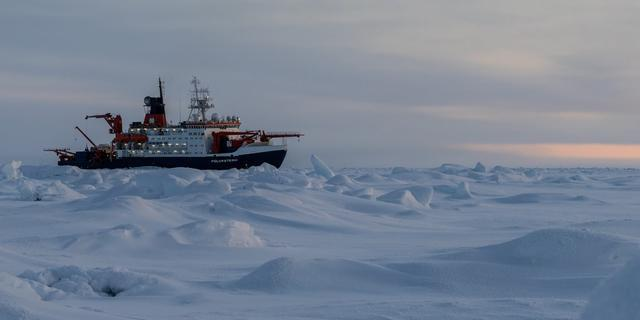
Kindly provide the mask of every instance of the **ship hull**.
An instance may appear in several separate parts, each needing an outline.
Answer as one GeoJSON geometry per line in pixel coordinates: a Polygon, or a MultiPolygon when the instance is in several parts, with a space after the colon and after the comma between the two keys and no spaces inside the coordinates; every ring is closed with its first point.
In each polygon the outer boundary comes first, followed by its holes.
{"type": "Polygon", "coordinates": [[[74,166],[85,169],[113,169],[124,168],[145,167],[149,166],[166,168],[185,167],[207,170],[243,169],[267,163],[279,168],[284,160],[287,150],[275,150],[269,151],[236,155],[224,156],[176,157],[132,157],[109,159],[96,159],[93,151],[83,151],[77,152],[73,160],[67,161],[59,161],[57,165],[64,166],[74,166]]]}

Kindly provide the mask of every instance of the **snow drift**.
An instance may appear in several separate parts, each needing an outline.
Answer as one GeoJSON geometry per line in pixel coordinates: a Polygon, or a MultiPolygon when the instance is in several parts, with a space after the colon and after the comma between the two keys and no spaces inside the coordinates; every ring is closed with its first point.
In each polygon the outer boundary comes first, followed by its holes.
{"type": "Polygon", "coordinates": [[[4,272],[0,272],[0,319],[7,320],[23,320],[40,319],[36,316],[28,309],[27,305],[39,302],[41,298],[31,286],[28,282],[24,280],[4,272]]]}
{"type": "MultiPolygon", "coordinates": [[[[206,171],[183,169],[83,170],[71,167],[5,165],[0,178],[0,319],[43,320],[138,318],[150,319],[265,318],[385,318],[420,319],[428,315],[435,319],[578,319],[590,294],[602,280],[609,278],[638,253],[640,221],[636,214],[640,169],[564,169],[488,168],[445,165],[438,168],[347,168],[334,171],[318,163],[310,170],[261,166],[246,170],[206,171]],[[97,267],[114,265],[135,266],[135,270],[97,267]]],[[[582,317],[586,319],[626,319],[634,317],[636,267],[632,263],[594,292],[582,317]]]]}
{"type": "Polygon", "coordinates": [[[495,202],[506,204],[520,204],[543,203],[563,202],[567,201],[572,202],[576,202],[593,201],[587,197],[583,196],[572,196],[560,193],[523,193],[516,195],[498,198],[494,199],[495,202]]]}
{"type": "Polygon", "coordinates": [[[21,278],[33,281],[36,285],[39,284],[53,290],[37,290],[42,295],[42,299],[49,300],[63,297],[70,294],[79,296],[90,297],[109,297],[139,295],[150,295],[157,294],[167,287],[159,278],[147,275],[129,271],[123,268],[98,268],[86,270],[76,266],[65,266],[61,267],[50,268],[39,272],[28,270],[19,275],[21,278]]]}
{"type": "Polygon", "coordinates": [[[636,258],[628,263],[627,265],[602,284],[592,295],[581,317],[582,320],[635,320],[640,319],[640,259],[636,258]]]}
{"type": "Polygon", "coordinates": [[[156,199],[187,194],[202,193],[225,194],[231,191],[229,183],[224,181],[213,175],[207,175],[199,170],[183,168],[173,168],[160,171],[153,170],[142,171],[125,181],[122,185],[112,189],[108,194],[109,197],[120,195],[125,195],[130,196],[135,195],[147,199],[156,199]]]}
{"type": "Polygon", "coordinates": [[[425,187],[415,186],[416,187],[404,188],[392,191],[377,197],[377,200],[386,202],[390,203],[399,204],[411,208],[429,208],[431,200],[433,196],[433,188],[429,187],[425,187]]]}
{"type": "Polygon", "coordinates": [[[264,241],[254,233],[254,229],[248,223],[237,221],[203,221],[190,223],[168,231],[168,235],[178,243],[188,245],[198,245],[220,247],[253,248],[265,246],[264,241]]]}
{"type": "Polygon", "coordinates": [[[131,224],[120,225],[104,230],[80,235],[64,236],[56,239],[64,243],[62,249],[65,249],[78,252],[93,252],[107,249],[110,250],[121,250],[127,248],[134,248],[138,246],[141,239],[145,233],[141,227],[131,224]]]}
{"type": "Polygon", "coordinates": [[[359,184],[349,177],[345,175],[339,174],[340,175],[336,175],[329,179],[326,183],[332,185],[340,186],[344,186],[350,188],[356,188],[360,185],[359,184]]]}
{"type": "Polygon", "coordinates": [[[371,292],[391,290],[403,290],[411,288],[438,288],[435,283],[421,278],[417,278],[379,265],[344,259],[299,259],[282,257],[268,262],[264,264],[251,273],[229,284],[230,288],[281,293],[293,291],[352,291],[371,292]]]}
{"type": "Polygon", "coordinates": [[[580,269],[602,265],[623,263],[638,253],[638,245],[614,236],[581,230],[563,229],[544,229],[532,232],[526,235],[504,243],[477,248],[443,256],[443,257],[467,260],[477,260],[505,264],[563,268],[573,268],[580,269]]]}
{"type": "Polygon", "coordinates": [[[18,181],[19,199],[27,201],[56,200],[68,201],[86,198],[86,196],[74,190],[59,180],[47,183],[37,183],[31,180],[22,179],[18,181]]]}

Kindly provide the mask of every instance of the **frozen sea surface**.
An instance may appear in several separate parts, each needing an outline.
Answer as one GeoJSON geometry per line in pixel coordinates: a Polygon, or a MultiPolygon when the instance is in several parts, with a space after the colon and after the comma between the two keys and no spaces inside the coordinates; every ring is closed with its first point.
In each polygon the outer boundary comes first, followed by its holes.
{"type": "Polygon", "coordinates": [[[5,164],[0,172],[0,319],[467,319],[639,319],[640,263],[636,258],[640,252],[640,171],[631,169],[540,169],[447,165],[432,169],[393,168],[332,170],[315,156],[310,170],[276,169],[267,165],[247,170],[203,171],[188,169],[85,170],[69,167],[22,166],[17,162],[5,164]]]}

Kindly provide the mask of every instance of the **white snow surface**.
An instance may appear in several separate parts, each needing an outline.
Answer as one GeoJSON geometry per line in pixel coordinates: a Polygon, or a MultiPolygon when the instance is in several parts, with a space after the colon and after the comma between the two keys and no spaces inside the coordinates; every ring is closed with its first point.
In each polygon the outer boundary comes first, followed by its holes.
{"type": "Polygon", "coordinates": [[[640,169],[540,169],[492,167],[445,164],[435,169],[396,168],[332,170],[315,156],[310,169],[279,169],[266,165],[245,170],[205,171],[186,169],[83,170],[71,167],[23,166],[18,160],[1,166],[0,183],[0,320],[66,319],[593,319],[640,319],[640,217],[640,169]]]}
{"type": "Polygon", "coordinates": [[[602,284],[593,294],[581,318],[583,320],[594,320],[598,319],[617,320],[635,320],[640,319],[640,293],[637,288],[640,288],[640,259],[634,259],[623,268],[602,284]]]}

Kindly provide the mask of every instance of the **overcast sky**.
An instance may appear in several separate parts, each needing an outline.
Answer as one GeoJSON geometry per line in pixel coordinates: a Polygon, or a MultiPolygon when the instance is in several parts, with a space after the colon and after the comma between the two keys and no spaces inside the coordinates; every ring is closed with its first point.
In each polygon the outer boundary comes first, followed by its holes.
{"type": "Polygon", "coordinates": [[[435,166],[446,161],[470,165],[480,160],[489,165],[560,166],[595,165],[640,166],[640,69],[640,1],[555,0],[521,1],[446,0],[384,1],[361,0],[345,1],[172,1],[0,0],[0,124],[1,162],[17,158],[32,163],[55,163],[55,156],[41,152],[42,148],[60,146],[84,148],[84,141],[72,130],[75,125],[85,128],[96,141],[109,141],[105,122],[83,119],[84,115],[109,112],[122,114],[126,123],[143,120],[142,97],[156,93],[155,82],[159,75],[166,81],[168,116],[175,122],[186,115],[190,76],[197,75],[212,91],[219,114],[239,114],[246,129],[301,130],[307,135],[299,142],[291,140],[287,165],[305,167],[312,152],[334,166],[435,166]]]}

